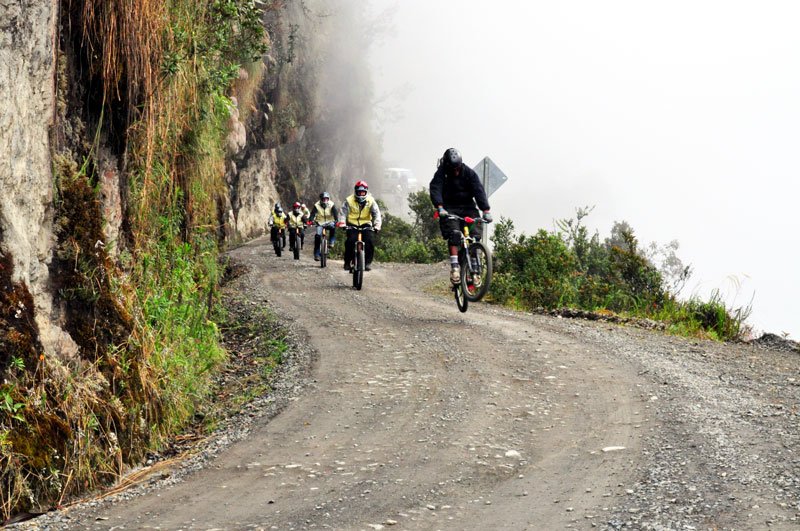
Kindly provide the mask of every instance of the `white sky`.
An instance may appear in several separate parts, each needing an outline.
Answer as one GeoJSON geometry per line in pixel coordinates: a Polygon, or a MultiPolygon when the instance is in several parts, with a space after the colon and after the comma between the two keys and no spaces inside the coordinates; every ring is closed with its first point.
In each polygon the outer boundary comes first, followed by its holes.
{"type": "Polygon", "coordinates": [[[494,215],[512,218],[518,230],[530,234],[540,228],[553,229],[553,219],[573,217],[576,207],[596,205],[586,224],[606,238],[615,219],[630,222],[641,243],[680,241],[679,256],[696,269],[684,295],[721,289],[730,305],[746,305],[753,296],[753,313],[749,321],[758,331],[790,332],[793,339],[800,339],[800,222],[798,212],[800,184],[800,1],[655,1],[371,0],[375,12],[395,6],[391,29],[371,50],[377,94],[405,94],[382,103],[397,109],[382,122],[386,164],[411,168],[426,186],[444,149],[457,146],[471,166],[488,154],[510,179],[490,200],[494,215]]]}

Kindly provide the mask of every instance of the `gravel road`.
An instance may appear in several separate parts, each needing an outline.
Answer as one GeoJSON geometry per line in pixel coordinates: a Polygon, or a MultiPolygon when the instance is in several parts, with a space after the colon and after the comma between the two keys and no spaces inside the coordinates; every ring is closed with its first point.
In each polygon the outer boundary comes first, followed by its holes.
{"type": "Polygon", "coordinates": [[[444,288],[446,265],[379,265],[365,276],[363,291],[352,290],[350,277],[335,260],[323,271],[306,250],[300,261],[274,256],[263,238],[232,251],[230,256],[248,270],[226,288],[256,306],[267,304],[290,324],[294,347],[277,386],[208,441],[198,455],[157,474],[144,485],[104,499],[85,503],[16,526],[25,529],[468,529],[619,529],[800,530],[800,352],[677,338],[632,327],[527,314],[479,303],[461,315],[444,288]]]}

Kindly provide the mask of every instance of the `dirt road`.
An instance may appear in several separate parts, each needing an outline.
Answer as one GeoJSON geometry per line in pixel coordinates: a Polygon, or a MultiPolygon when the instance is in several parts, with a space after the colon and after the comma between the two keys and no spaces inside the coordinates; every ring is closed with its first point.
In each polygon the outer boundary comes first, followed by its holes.
{"type": "Polygon", "coordinates": [[[365,275],[363,291],[354,291],[339,261],[322,271],[305,250],[301,261],[275,257],[264,240],[256,240],[230,253],[250,271],[229,286],[270,307],[302,330],[314,352],[308,377],[292,386],[288,404],[276,417],[256,419],[246,438],[231,445],[205,467],[172,485],[155,486],[146,494],[73,509],[50,528],[101,529],[537,529],[800,529],[800,460],[798,442],[800,356],[790,352],[776,352],[693,341],[612,325],[531,315],[474,303],[465,315],[458,312],[452,298],[437,290],[447,277],[444,266],[380,265],[365,275]]]}

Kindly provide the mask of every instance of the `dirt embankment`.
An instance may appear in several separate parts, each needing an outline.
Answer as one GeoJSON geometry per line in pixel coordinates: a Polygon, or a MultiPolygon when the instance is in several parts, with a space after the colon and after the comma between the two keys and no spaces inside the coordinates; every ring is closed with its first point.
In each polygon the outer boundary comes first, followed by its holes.
{"type": "Polygon", "coordinates": [[[249,271],[226,288],[256,308],[269,304],[291,327],[295,344],[279,386],[216,436],[195,459],[138,489],[28,522],[27,527],[53,529],[564,529],[797,529],[800,525],[800,354],[688,340],[620,325],[525,314],[477,303],[461,315],[451,298],[431,287],[447,278],[442,266],[382,265],[366,275],[364,289],[356,292],[337,261],[322,271],[306,251],[300,261],[272,256],[267,241],[257,240],[230,253],[249,271]]]}

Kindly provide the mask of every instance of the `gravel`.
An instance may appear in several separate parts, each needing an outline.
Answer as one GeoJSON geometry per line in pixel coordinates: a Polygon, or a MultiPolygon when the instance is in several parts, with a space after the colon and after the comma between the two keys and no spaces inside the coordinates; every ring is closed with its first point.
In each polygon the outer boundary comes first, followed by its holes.
{"type": "MultiPolygon", "coordinates": [[[[135,499],[164,496],[199,471],[216,468],[234,444],[241,453],[257,429],[276,439],[264,442],[283,463],[268,469],[263,504],[283,511],[263,510],[269,528],[410,529],[618,529],[677,530],[800,529],[800,352],[796,344],[772,335],[747,344],[727,344],[668,336],[662,332],[574,315],[530,315],[477,303],[464,315],[429,282],[447,274],[441,266],[381,265],[366,278],[363,293],[346,289],[338,277],[300,264],[264,262],[262,249],[255,244],[236,254],[244,269],[225,289],[240,319],[269,306],[281,317],[291,347],[268,392],[225,420],[212,436],[183,449],[189,456],[162,469],[157,459],[140,484],[112,496],[96,498],[15,526],[21,529],[114,529],[105,519],[129,515],[135,499]],[[371,350],[335,356],[333,349],[340,330],[372,335],[371,350]],[[268,431],[268,425],[292,414],[307,421],[302,441],[289,429],[268,431]],[[305,303],[311,293],[331,302],[325,320],[310,321],[305,303]],[[279,480],[306,490],[292,502],[266,492],[279,480]],[[452,350],[441,348],[468,333],[471,341],[452,350]],[[338,309],[349,304],[359,308],[360,322],[338,309]],[[294,281],[299,285],[297,293],[281,293],[275,288],[294,281]],[[404,303],[402,287],[413,281],[417,292],[404,303]],[[318,348],[327,355],[328,372],[320,372],[318,348]],[[319,324],[331,333],[311,336],[309,327],[319,324]]],[[[246,468],[266,466],[245,456],[246,468]]],[[[262,524],[232,525],[228,528],[257,528],[262,524]]]]}

